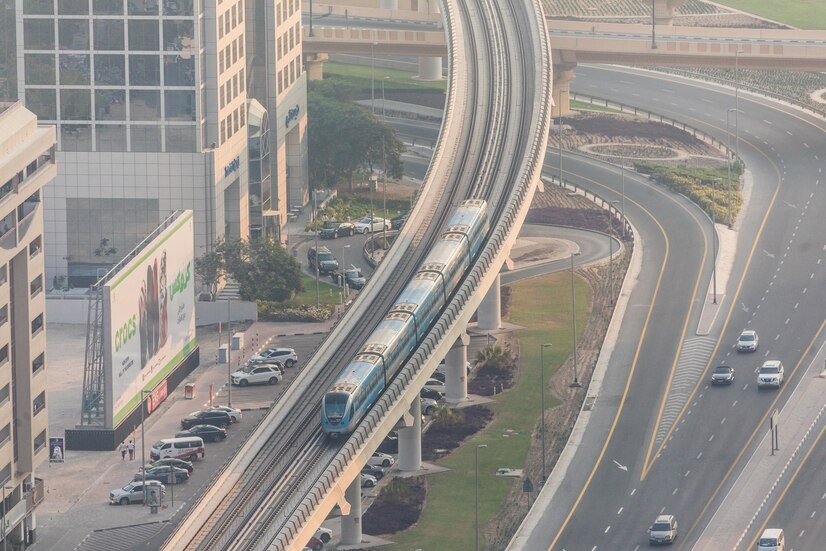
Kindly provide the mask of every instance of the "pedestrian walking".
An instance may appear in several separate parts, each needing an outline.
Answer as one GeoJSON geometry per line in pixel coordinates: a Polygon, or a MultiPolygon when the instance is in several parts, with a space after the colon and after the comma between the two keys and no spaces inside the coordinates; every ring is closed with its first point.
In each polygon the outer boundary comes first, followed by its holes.
{"type": "Polygon", "coordinates": [[[128,444],[128,451],[130,460],[134,460],[135,449],[135,445],[133,441],[131,439],[128,444]]]}
{"type": "Polygon", "coordinates": [[[128,450],[126,443],[122,443],[119,448],[122,457],[122,461],[124,461],[128,450]]]}

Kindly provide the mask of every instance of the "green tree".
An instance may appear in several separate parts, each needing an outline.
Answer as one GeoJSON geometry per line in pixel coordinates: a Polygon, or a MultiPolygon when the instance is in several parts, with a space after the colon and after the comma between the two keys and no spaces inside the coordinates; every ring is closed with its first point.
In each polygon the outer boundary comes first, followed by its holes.
{"type": "Polygon", "coordinates": [[[219,282],[224,275],[224,264],[221,255],[215,251],[205,253],[200,257],[195,259],[195,274],[201,281],[203,285],[207,287],[211,301],[215,300],[217,294],[219,282]]]}
{"type": "Polygon", "coordinates": [[[512,357],[510,351],[497,344],[492,345],[487,345],[479,351],[477,358],[477,364],[479,367],[488,366],[500,368],[512,364],[512,357]]]}
{"type": "Polygon", "coordinates": [[[299,264],[295,259],[277,240],[265,238],[249,241],[237,239],[225,240],[217,249],[223,258],[226,273],[239,284],[239,293],[244,300],[259,300],[283,302],[292,298],[295,293],[303,290],[299,264]]]}

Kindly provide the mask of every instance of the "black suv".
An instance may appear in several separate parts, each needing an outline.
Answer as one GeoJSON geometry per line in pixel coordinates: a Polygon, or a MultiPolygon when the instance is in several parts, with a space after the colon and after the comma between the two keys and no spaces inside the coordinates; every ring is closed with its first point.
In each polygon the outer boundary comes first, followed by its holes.
{"type": "Polygon", "coordinates": [[[317,264],[320,273],[325,274],[338,270],[339,266],[338,262],[330,250],[326,247],[311,247],[308,251],[308,261],[310,268],[314,270],[317,264]]]}
{"type": "Polygon", "coordinates": [[[338,237],[349,236],[353,236],[355,233],[355,225],[349,222],[329,222],[320,230],[319,235],[320,238],[329,239],[334,239],[338,237]]]}
{"type": "Polygon", "coordinates": [[[232,421],[230,415],[223,411],[197,411],[182,419],[180,424],[182,429],[188,429],[196,425],[206,424],[221,427],[225,427],[231,424],[232,421]]]}

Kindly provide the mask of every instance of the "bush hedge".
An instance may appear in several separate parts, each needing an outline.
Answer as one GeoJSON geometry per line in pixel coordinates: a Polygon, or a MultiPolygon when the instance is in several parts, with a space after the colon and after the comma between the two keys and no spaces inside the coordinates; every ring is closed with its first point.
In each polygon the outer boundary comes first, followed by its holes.
{"type": "Polygon", "coordinates": [[[258,319],[264,321],[287,322],[318,322],[325,321],[331,317],[332,310],[323,306],[318,308],[314,307],[296,307],[275,302],[263,301],[257,301],[258,319]]]}

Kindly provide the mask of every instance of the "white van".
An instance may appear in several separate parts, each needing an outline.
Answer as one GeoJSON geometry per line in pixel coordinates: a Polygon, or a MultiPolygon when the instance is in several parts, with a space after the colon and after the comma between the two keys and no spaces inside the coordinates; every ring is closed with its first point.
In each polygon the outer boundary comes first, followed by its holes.
{"type": "Polygon", "coordinates": [[[758,541],[757,550],[760,551],[785,551],[784,532],[782,529],[765,529],[758,541]]]}
{"type": "Polygon", "coordinates": [[[150,457],[153,461],[166,458],[188,459],[195,460],[200,456],[202,459],[205,455],[205,449],[203,439],[199,437],[181,437],[175,438],[163,439],[153,444],[150,453],[150,457]]]}

